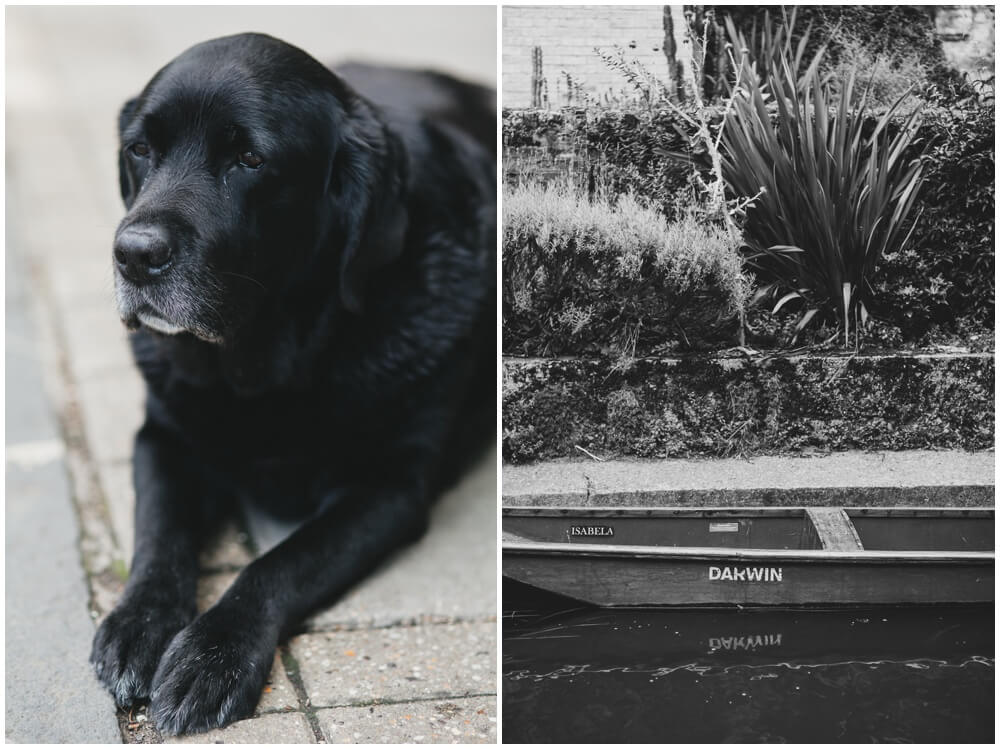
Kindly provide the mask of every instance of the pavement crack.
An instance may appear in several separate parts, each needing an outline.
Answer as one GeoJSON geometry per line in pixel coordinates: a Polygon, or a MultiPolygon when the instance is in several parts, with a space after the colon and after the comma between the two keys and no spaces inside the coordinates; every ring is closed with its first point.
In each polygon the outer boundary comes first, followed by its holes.
{"type": "Polygon", "coordinates": [[[443,626],[488,623],[496,623],[496,614],[485,614],[477,616],[438,616],[428,615],[378,623],[370,622],[339,622],[323,625],[307,626],[296,634],[314,634],[344,632],[352,632],[364,630],[381,630],[399,628],[413,628],[431,626],[443,626]]]}
{"type": "Polygon", "coordinates": [[[471,699],[496,697],[496,691],[487,691],[483,692],[471,692],[458,694],[450,693],[425,696],[418,696],[402,699],[374,699],[362,701],[317,706],[313,709],[338,709],[405,704],[430,703],[451,700],[471,699]]]}
{"type": "Polygon", "coordinates": [[[317,743],[326,743],[315,708],[311,703],[302,678],[299,663],[286,644],[280,646],[279,650],[282,666],[295,692],[301,711],[305,716],[317,743]]]}

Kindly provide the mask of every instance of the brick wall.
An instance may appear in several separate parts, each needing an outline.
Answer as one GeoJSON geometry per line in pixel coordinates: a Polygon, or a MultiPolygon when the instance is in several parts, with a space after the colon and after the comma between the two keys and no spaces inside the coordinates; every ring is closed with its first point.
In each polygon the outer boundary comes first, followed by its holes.
{"type": "MultiPolygon", "coordinates": [[[[566,73],[589,94],[600,100],[636,97],[633,88],[620,73],[608,67],[594,51],[595,46],[612,52],[615,45],[622,47],[628,58],[636,61],[663,82],[672,79],[664,49],[664,12],[670,13],[675,29],[684,29],[682,6],[640,5],[612,6],[504,6],[502,63],[503,107],[528,107],[532,102],[533,48],[540,47],[542,51],[542,73],[549,107],[578,102],[566,82],[566,73]]],[[[688,44],[680,45],[676,56],[682,61],[690,56],[688,44]]]]}

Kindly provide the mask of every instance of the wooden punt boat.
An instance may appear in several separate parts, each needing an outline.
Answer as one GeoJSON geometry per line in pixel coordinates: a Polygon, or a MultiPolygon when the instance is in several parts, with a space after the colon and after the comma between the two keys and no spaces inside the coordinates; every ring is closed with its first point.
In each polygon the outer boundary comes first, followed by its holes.
{"type": "Polygon", "coordinates": [[[579,508],[508,507],[503,509],[502,566],[505,577],[557,594],[600,606],[617,607],[738,605],[745,606],[850,605],[980,603],[994,600],[994,509],[856,508],[627,508],[607,509],[579,508]]]}

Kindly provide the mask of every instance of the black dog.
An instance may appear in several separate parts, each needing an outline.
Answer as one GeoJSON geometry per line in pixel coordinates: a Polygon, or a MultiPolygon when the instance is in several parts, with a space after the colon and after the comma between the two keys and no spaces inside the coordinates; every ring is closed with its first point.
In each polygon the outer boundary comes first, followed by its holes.
{"type": "Polygon", "coordinates": [[[493,91],[432,74],[352,65],[338,76],[298,49],[265,35],[245,34],[200,43],[166,66],[120,114],[120,182],[127,213],[116,233],[113,252],[118,306],[147,386],[146,419],[135,441],[136,534],[131,576],[121,601],[98,629],[91,657],[100,678],[124,707],[147,697],[158,728],[171,733],[209,729],[253,713],[279,643],[309,612],[329,602],[398,547],[422,535],[430,502],[461,465],[456,449],[495,438],[496,111],[493,91]],[[276,514],[305,520],[289,538],[250,564],[212,609],[195,615],[198,544],[243,497],[276,514]]]}

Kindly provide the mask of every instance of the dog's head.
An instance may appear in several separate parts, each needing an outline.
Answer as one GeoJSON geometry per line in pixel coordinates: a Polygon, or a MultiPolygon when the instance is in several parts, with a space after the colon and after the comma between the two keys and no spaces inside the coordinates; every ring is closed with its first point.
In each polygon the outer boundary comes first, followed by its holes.
{"type": "Polygon", "coordinates": [[[330,292],[345,310],[360,313],[369,275],[400,253],[407,223],[404,199],[406,158],[397,139],[390,134],[371,107],[324,67],[301,50],[262,34],[244,34],[209,41],[191,48],[158,72],[138,97],[126,103],[120,115],[120,188],[128,211],[116,232],[113,251],[117,303],[121,317],[132,328],[141,324],[165,334],[190,333],[207,342],[225,342],[265,306],[305,284],[315,289],[317,272],[327,274],[330,292]]]}

